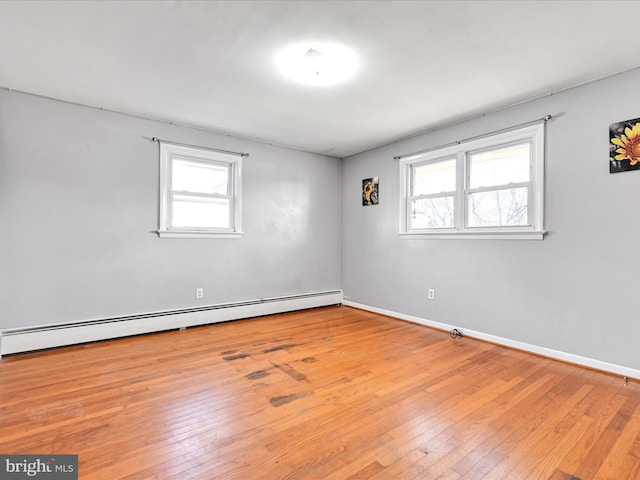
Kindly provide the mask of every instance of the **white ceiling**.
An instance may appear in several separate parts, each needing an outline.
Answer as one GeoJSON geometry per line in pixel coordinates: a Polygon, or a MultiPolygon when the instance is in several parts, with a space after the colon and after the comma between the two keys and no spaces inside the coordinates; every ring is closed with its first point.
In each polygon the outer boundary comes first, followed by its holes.
{"type": "Polygon", "coordinates": [[[625,70],[640,66],[640,43],[637,39],[640,1],[176,1],[93,1],[0,1],[0,86],[131,114],[181,123],[308,151],[343,157],[453,122],[625,70]],[[275,69],[274,56],[282,47],[306,40],[344,43],[358,54],[360,70],[349,82],[333,87],[307,87],[290,82],[275,69]]]}

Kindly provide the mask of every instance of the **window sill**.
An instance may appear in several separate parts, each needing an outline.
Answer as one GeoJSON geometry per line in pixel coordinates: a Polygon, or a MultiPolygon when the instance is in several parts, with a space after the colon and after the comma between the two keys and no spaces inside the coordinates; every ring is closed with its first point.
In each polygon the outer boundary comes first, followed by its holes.
{"type": "Polygon", "coordinates": [[[475,240],[543,240],[547,231],[536,231],[530,230],[528,231],[468,231],[424,232],[399,232],[398,236],[403,239],[427,239],[466,240],[470,239],[475,240]]]}
{"type": "Polygon", "coordinates": [[[164,238],[216,238],[220,239],[241,238],[244,232],[205,231],[189,230],[158,230],[157,233],[159,237],[164,238]]]}

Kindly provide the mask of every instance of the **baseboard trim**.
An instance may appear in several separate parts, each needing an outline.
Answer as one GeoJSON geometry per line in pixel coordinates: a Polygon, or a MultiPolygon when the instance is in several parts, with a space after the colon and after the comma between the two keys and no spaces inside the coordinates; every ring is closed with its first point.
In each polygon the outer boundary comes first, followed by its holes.
{"type": "Polygon", "coordinates": [[[319,307],[339,304],[343,302],[342,290],[329,291],[287,296],[266,298],[240,302],[205,306],[196,308],[145,313],[121,317],[113,317],[75,322],[6,329],[0,331],[0,358],[5,355],[83,343],[94,341],[203,325],[319,307]]]}
{"type": "Polygon", "coordinates": [[[455,328],[461,329],[466,336],[515,349],[568,363],[623,376],[629,378],[640,379],[640,370],[627,367],[569,353],[514,340],[464,328],[454,325],[447,324],[383,309],[345,300],[343,305],[411,322],[447,332],[455,328]]]}

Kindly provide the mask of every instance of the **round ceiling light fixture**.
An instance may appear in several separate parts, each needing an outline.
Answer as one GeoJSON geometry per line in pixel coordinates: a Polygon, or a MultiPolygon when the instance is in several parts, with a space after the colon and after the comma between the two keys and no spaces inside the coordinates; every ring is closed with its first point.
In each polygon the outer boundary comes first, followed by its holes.
{"type": "Polygon", "coordinates": [[[356,56],[352,50],[337,44],[327,43],[305,44],[300,43],[287,47],[279,52],[276,57],[276,62],[279,69],[286,76],[299,83],[316,86],[330,86],[345,81],[354,75],[358,68],[358,64],[356,56]]]}

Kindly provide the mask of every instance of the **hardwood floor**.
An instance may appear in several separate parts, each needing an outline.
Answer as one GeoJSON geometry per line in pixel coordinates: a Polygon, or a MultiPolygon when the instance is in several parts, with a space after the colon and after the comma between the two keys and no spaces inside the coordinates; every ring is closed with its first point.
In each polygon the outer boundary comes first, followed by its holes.
{"type": "Polygon", "coordinates": [[[331,307],[7,357],[0,364],[0,454],[79,454],[80,479],[412,479],[469,480],[475,479],[636,480],[640,478],[640,386],[633,380],[625,385],[622,378],[558,362],[467,338],[452,342],[447,333],[347,307],[331,307]]]}

